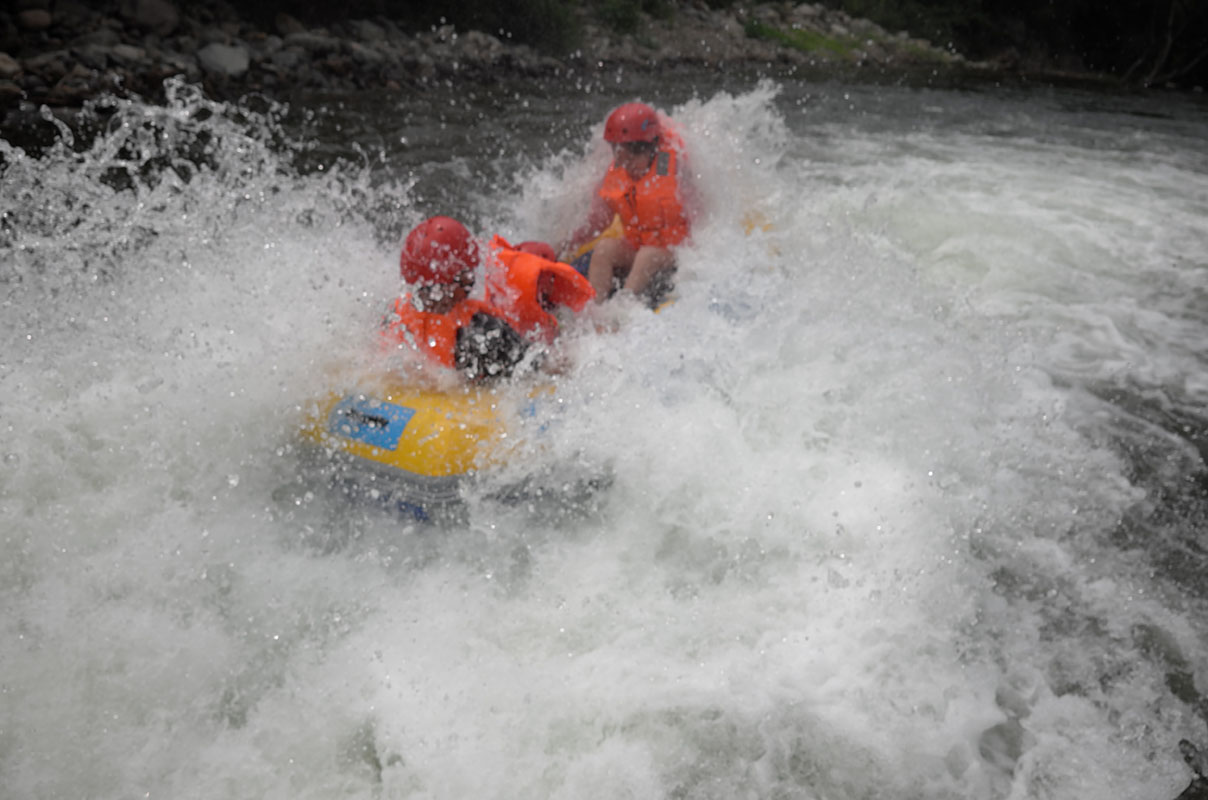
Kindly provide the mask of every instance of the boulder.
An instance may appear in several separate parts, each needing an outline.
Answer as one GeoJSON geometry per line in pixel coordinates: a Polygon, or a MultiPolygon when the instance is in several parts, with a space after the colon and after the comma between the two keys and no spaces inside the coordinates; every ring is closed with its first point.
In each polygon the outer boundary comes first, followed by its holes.
{"type": "Polygon", "coordinates": [[[122,0],[119,11],[122,17],[128,22],[139,27],[156,33],[162,36],[172,33],[180,23],[180,16],[175,6],[167,0],[122,0]]]}
{"type": "Polygon", "coordinates": [[[0,108],[15,105],[24,97],[24,93],[20,86],[11,80],[4,79],[0,79],[0,108]]]}
{"type": "Polygon", "coordinates": [[[16,16],[16,20],[19,27],[29,31],[39,31],[44,30],[50,27],[53,21],[51,13],[44,9],[29,9],[19,12],[16,16]]]}
{"type": "Polygon", "coordinates": [[[99,45],[112,46],[121,43],[121,37],[119,33],[111,28],[105,27],[99,27],[95,29],[82,34],[71,42],[72,47],[81,48],[90,45],[99,45]]]}
{"type": "Polygon", "coordinates": [[[342,46],[341,40],[332,36],[316,31],[305,31],[288,34],[284,37],[285,45],[301,47],[311,53],[327,53],[339,51],[342,46]]]}
{"type": "Polygon", "coordinates": [[[88,98],[95,95],[102,87],[99,77],[95,72],[80,64],[76,65],[54,85],[47,96],[46,102],[51,105],[61,106],[78,105],[88,98]]]}
{"type": "Polygon", "coordinates": [[[351,34],[363,42],[379,42],[384,41],[387,37],[386,30],[381,26],[371,21],[365,20],[353,20],[348,23],[348,28],[351,34]]]}
{"type": "Polygon", "coordinates": [[[201,79],[201,70],[195,59],[189,56],[173,52],[162,54],[162,62],[152,71],[157,71],[165,77],[169,75],[183,75],[190,81],[196,81],[201,79]]]}
{"type": "Polygon", "coordinates": [[[250,44],[254,51],[254,61],[258,61],[279,51],[284,47],[284,43],[280,36],[274,35],[269,35],[262,38],[253,40],[250,44]]]}
{"type": "Polygon", "coordinates": [[[297,68],[310,60],[306,51],[300,47],[290,46],[275,50],[270,56],[270,61],[279,71],[288,72],[297,68]]]}
{"type": "Polygon", "coordinates": [[[111,53],[111,47],[107,45],[95,44],[90,44],[83,47],[72,49],[76,58],[76,62],[94,70],[103,70],[108,67],[111,53]]]}
{"type": "Polygon", "coordinates": [[[302,23],[292,16],[284,12],[276,14],[275,23],[277,31],[281,36],[286,37],[292,34],[305,32],[306,28],[302,23]]]}
{"type": "Polygon", "coordinates": [[[21,68],[20,63],[14,58],[6,53],[0,52],[0,79],[10,79],[15,77],[20,74],[21,68]]]}
{"type": "Polygon", "coordinates": [[[48,83],[52,83],[63,77],[68,72],[68,66],[71,56],[68,51],[57,50],[40,54],[23,60],[24,72],[37,74],[44,78],[48,83]]]}
{"type": "Polygon", "coordinates": [[[203,69],[208,72],[227,77],[237,77],[247,72],[250,64],[250,57],[246,48],[240,45],[226,45],[218,43],[210,43],[197,52],[197,58],[203,69]]]}
{"type": "Polygon", "coordinates": [[[471,60],[483,63],[490,63],[499,59],[505,48],[502,42],[497,38],[489,34],[479,31],[473,30],[465,33],[458,38],[458,44],[465,57],[471,60]]]}
{"type": "Polygon", "coordinates": [[[136,46],[125,44],[116,44],[110,50],[110,56],[117,62],[128,66],[137,64],[142,62],[146,59],[147,53],[144,49],[136,46]]]}
{"type": "Polygon", "coordinates": [[[378,67],[386,61],[385,55],[372,47],[356,42],[349,42],[347,46],[348,50],[354,61],[362,65],[370,67],[378,67]]]}

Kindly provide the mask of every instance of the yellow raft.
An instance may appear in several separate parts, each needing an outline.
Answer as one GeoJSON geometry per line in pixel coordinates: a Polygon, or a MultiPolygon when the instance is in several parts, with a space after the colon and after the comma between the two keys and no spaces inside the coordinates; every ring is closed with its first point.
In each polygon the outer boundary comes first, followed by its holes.
{"type": "Polygon", "coordinates": [[[333,393],[317,405],[302,427],[302,441],[318,448],[324,461],[333,471],[332,478],[344,479],[369,497],[386,502],[425,520],[459,503],[462,480],[502,461],[514,443],[508,432],[524,414],[534,414],[531,397],[526,408],[510,394],[495,388],[467,386],[444,391],[417,388],[398,376],[386,375],[342,393],[333,393]]]}

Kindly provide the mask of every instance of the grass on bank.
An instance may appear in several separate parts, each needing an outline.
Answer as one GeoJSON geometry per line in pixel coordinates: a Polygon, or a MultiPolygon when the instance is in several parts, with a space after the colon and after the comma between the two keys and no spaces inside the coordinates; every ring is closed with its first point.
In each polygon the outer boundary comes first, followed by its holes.
{"type": "Polygon", "coordinates": [[[891,42],[884,37],[830,36],[814,30],[798,29],[781,29],[752,19],[745,22],[745,31],[748,36],[773,42],[809,54],[817,54],[851,62],[860,58],[868,43],[882,44],[888,49],[906,56],[907,60],[915,63],[942,62],[949,60],[942,52],[914,43],[891,42]]]}
{"type": "Polygon", "coordinates": [[[750,18],[745,25],[745,31],[748,37],[775,42],[802,52],[829,54],[847,59],[854,58],[854,54],[859,46],[859,41],[852,37],[831,37],[816,31],[800,29],[782,30],[750,18]]]}

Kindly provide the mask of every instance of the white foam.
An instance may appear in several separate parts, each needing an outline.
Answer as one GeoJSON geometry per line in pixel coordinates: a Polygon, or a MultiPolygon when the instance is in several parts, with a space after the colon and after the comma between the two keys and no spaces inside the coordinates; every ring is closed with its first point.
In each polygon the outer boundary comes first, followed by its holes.
{"type": "MultiPolygon", "coordinates": [[[[100,191],[94,179],[114,142],[77,156],[63,152],[5,174],[44,204],[15,212],[16,281],[4,283],[0,524],[3,530],[2,782],[22,794],[310,797],[866,796],[942,797],[1177,793],[1187,779],[1174,742],[1199,733],[1189,709],[1164,686],[1168,667],[1134,632],[1144,627],[1194,672],[1204,658],[1196,597],[1162,598],[1174,589],[1111,538],[1145,493],[1107,438],[1122,431],[1086,386],[1119,380],[1201,395],[1203,321],[1192,314],[1206,177],[1177,159],[1137,160],[1125,135],[1098,149],[1079,142],[1080,121],[1048,110],[1045,137],[826,117],[827,98],[786,119],[787,90],[762,85],[673,104],[707,199],[706,218],[681,256],[677,302],[656,316],[633,304],[613,308],[614,332],[572,325],[573,368],[557,382],[562,404],[539,411],[555,433],[532,458],[611,472],[613,485],[565,515],[473,497],[469,524],[443,532],[297,491],[291,436],[299,410],[333,363],[359,358],[394,287],[395,251],[361,210],[391,201],[400,220],[426,216],[401,184],[356,168],[298,176],[264,141],[270,134],[215,105],[209,123],[192,123],[199,99],[185,99],[155,123],[177,137],[211,129],[216,168],[135,192],[100,191]],[[93,210],[79,220],[56,199],[87,185],[93,210]],[[741,216],[754,207],[772,226],[746,233],[741,216]]],[[[500,231],[550,239],[600,163],[587,144],[526,175],[519,197],[492,186],[467,205],[493,210],[500,231]]],[[[929,96],[937,121],[967,103],[1014,126],[1010,99],[929,96]]],[[[908,90],[881,90],[901,114],[920,102],[908,90]]],[[[1151,435],[1145,441],[1180,453],[1180,443],[1151,435]]]]}

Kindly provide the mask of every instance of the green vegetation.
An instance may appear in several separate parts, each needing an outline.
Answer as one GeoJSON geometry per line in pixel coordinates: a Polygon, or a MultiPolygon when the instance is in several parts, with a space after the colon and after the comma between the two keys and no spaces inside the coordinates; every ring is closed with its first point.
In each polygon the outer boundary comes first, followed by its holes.
{"type": "Polygon", "coordinates": [[[815,31],[800,29],[781,30],[750,18],[745,25],[746,34],[751,37],[773,41],[806,53],[828,53],[844,58],[851,58],[861,42],[853,37],[832,37],[815,31]]]}
{"type": "MultiPolygon", "coordinates": [[[[807,53],[815,53],[832,56],[845,60],[854,60],[866,45],[869,37],[831,36],[812,30],[798,29],[782,30],[754,20],[748,20],[745,25],[745,31],[748,36],[771,41],[807,53]]],[[[946,53],[916,44],[893,43],[892,48],[900,53],[905,52],[909,61],[916,63],[933,63],[945,61],[948,57],[946,53]]]]}

